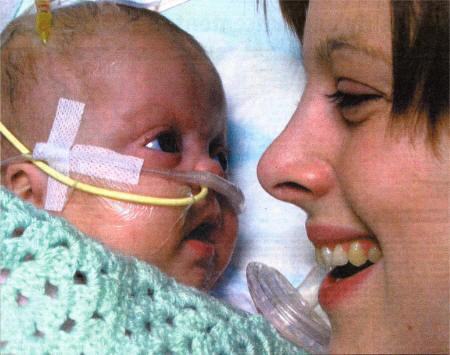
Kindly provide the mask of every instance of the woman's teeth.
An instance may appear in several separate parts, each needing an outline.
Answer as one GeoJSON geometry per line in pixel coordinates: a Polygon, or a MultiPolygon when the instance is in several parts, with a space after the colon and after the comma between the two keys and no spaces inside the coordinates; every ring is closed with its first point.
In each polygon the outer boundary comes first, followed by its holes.
{"type": "Polygon", "coordinates": [[[355,241],[350,244],[348,251],[345,251],[344,246],[340,244],[334,246],[333,250],[326,246],[315,248],[315,252],[316,260],[319,265],[323,265],[327,267],[343,266],[349,263],[357,267],[364,265],[368,261],[371,263],[375,263],[381,259],[382,254],[379,248],[374,245],[366,252],[359,241],[355,241]]]}

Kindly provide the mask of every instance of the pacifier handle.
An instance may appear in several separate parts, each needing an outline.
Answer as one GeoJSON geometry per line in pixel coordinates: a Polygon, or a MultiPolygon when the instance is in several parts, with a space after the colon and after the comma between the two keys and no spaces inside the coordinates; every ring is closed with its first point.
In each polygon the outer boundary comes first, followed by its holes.
{"type": "Polygon", "coordinates": [[[296,289],[302,297],[309,305],[310,309],[314,309],[318,304],[318,293],[321,283],[326,275],[327,271],[321,267],[316,265],[309,272],[305,278],[296,289]]]}

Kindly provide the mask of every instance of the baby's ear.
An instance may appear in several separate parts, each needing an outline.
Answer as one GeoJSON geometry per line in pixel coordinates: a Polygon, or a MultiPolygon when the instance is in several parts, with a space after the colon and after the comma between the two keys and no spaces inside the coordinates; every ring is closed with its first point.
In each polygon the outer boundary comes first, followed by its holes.
{"type": "Polygon", "coordinates": [[[47,176],[38,168],[33,164],[29,162],[24,162],[22,163],[14,163],[7,166],[5,173],[5,186],[17,196],[25,200],[34,204],[38,208],[43,208],[47,182],[47,176]]]}

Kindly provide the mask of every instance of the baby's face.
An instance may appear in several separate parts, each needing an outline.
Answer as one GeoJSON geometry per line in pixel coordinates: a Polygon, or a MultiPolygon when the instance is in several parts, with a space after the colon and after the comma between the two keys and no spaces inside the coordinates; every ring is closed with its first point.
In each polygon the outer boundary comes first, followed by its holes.
{"type": "MultiPolygon", "coordinates": [[[[104,147],[122,154],[143,158],[145,168],[179,171],[206,170],[223,177],[226,163],[226,133],[225,102],[220,80],[208,62],[193,50],[189,53],[170,47],[171,43],[154,36],[141,36],[123,38],[105,58],[92,58],[102,63],[89,80],[86,104],[81,126],[75,143],[104,147]]],[[[206,199],[189,207],[168,207],[146,206],[109,200],[77,191],[72,193],[63,211],[62,215],[84,232],[100,241],[112,249],[155,265],[178,281],[195,287],[208,289],[213,285],[228,263],[237,238],[237,216],[227,201],[210,190],[206,199]]],[[[166,179],[148,174],[141,174],[139,185],[130,187],[132,192],[149,196],[168,197],[185,197],[189,191],[188,184],[171,182],[166,179]]],[[[199,192],[198,186],[191,186],[194,194],[199,192]]]]}

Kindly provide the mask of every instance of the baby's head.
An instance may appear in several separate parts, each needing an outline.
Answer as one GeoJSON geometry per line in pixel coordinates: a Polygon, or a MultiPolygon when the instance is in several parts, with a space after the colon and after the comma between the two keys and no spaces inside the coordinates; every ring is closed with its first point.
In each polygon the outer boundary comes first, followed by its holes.
{"type": "MultiPolygon", "coordinates": [[[[39,142],[47,142],[54,123],[58,104],[64,97],[69,108],[76,102],[83,103],[82,116],[73,145],[105,148],[128,157],[133,156],[144,162],[137,184],[129,181],[113,183],[102,177],[95,180],[96,164],[89,174],[76,177],[83,181],[101,183],[107,187],[149,196],[176,198],[199,193],[199,186],[178,182],[144,171],[150,169],[177,171],[208,171],[220,176],[225,176],[227,157],[225,102],[221,81],[212,64],[201,47],[192,37],[158,14],[146,10],[105,3],[85,3],[53,11],[53,26],[48,42],[44,45],[36,31],[33,16],[19,18],[5,30],[2,40],[1,67],[1,99],[2,121],[30,150],[39,142]]],[[[115,201],[75,190],[68,194],[63,210],[55,213],[64,217],[82,231],[115,250],[155,265],[172,277],[186,284],[206,289],[212,286],[226,266],[233,250],[237,234],[237,216],[227,199],[210,190],[205,199],[188,207],[162,207],[115,201]]],[[[48,193],[47,176],[29,161],[13,160],[2,166],[2,184],[19,196],[43,209],[48,193]]],[[[3,138],[2,143],[2,160],[20,154],[3,138]]]]}

